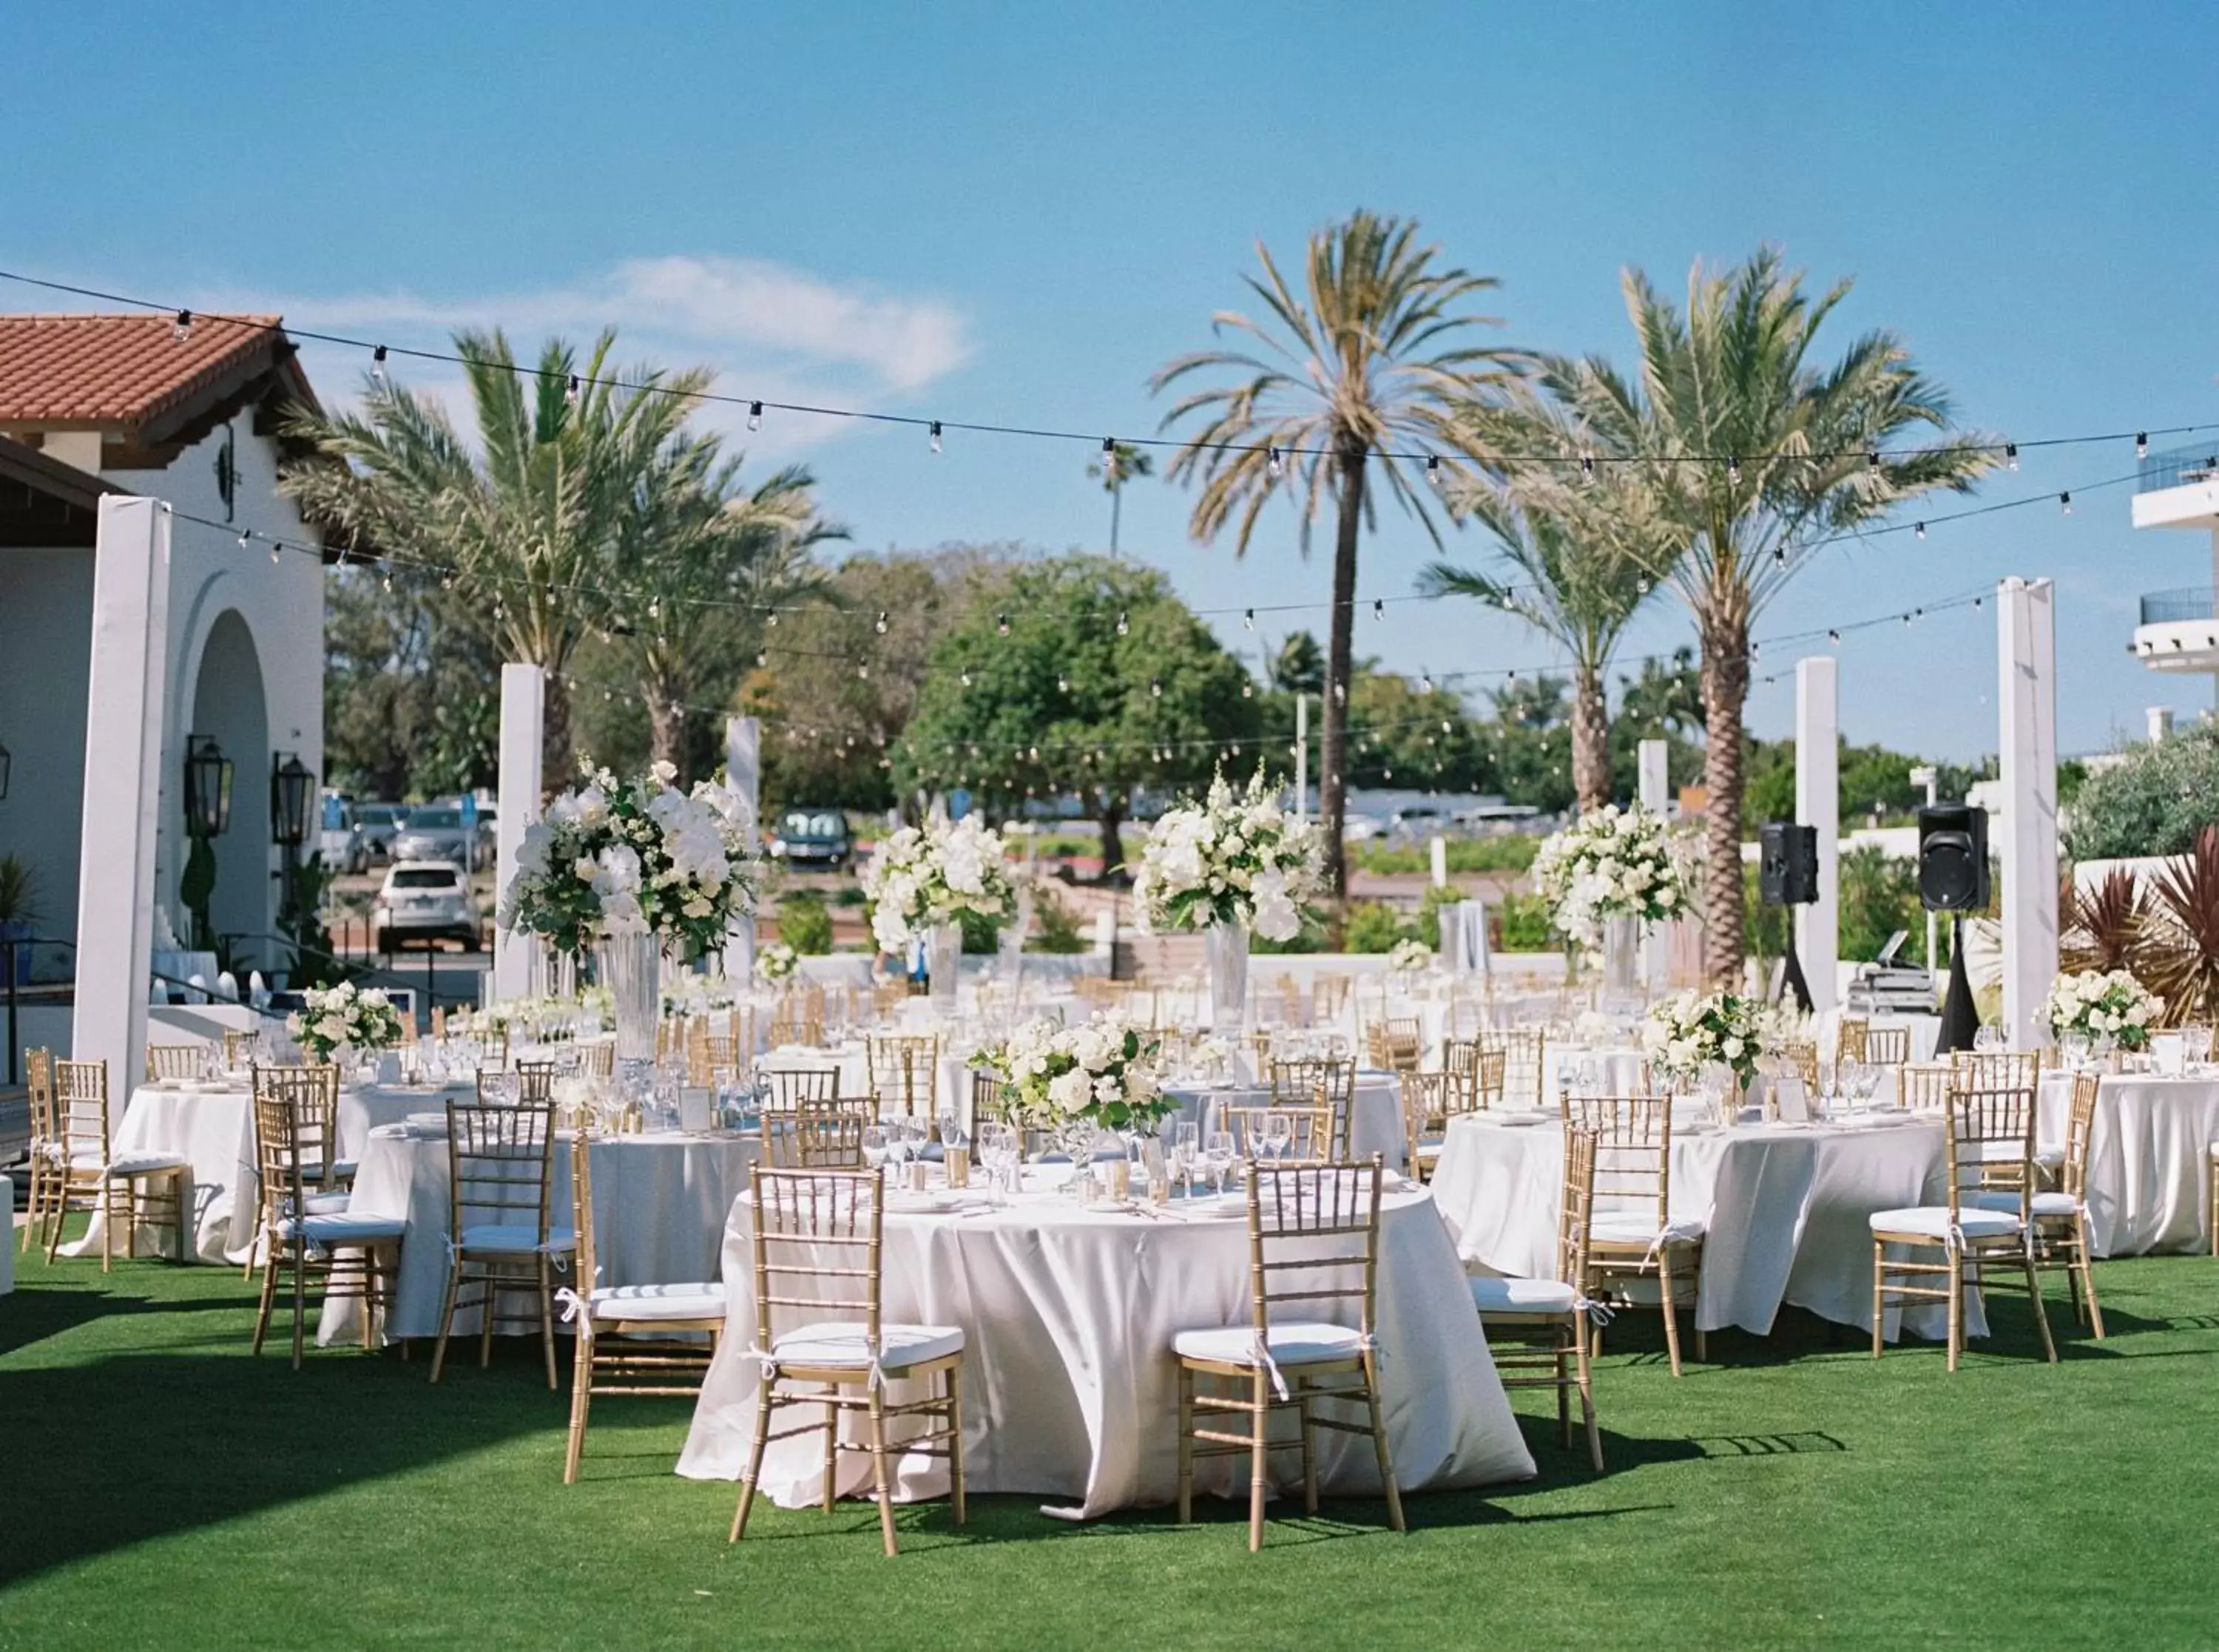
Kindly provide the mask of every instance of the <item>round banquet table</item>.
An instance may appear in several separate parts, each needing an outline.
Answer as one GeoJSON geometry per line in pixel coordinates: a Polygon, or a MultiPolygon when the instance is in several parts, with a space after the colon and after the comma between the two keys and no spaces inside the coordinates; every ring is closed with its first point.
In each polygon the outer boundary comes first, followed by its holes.
{"type": "MultiPolygon", "coordinates": [[[[1378,1152],[1389,1170],[1402,1170],[1407,1153],[1407,1131],[1402,1114],[1400,1084],[1392,1074],[1361,1070],[1355,1076],[1350,1123],[1350,1151],[1359,1160],[1378,1152]]],[[[1274,1099],[1269,1086],[1229,1084],[1209,1087],[1174,1084],[1165,1086],[1165,1094],[1179,1103],[1178,1119],[1197,1123],[1204,1132],[1217,1129],[1227,1108],[1273,1106],[1274,1099]]]]}
{"type": "MultiPolygon", "coordinates": [[[[1872,1284],[1870,1214],[1941,1201],[1944,1133],[1941,1121],[1882,1112],[1865,1120],[1819,1125],[1744,1124],[1729,1130],[1675,1118],[1671,1164],[1671,1217],[1706,1222],[1694,1324],[1705,1331],[1735,1326],[1765,1336],[1783,1302],[1869,1332],[1872,1284]]],[[[1489,1272],[1516,1276],[1555,1276],[1564,1136],[1557,1116],[1536,1113],[1463,1115],[1451,1121],[1431,1187],[1463,1258],[1489,1272]]],[[[1945,1329],[1939,1304],[1909,1310],[1908,1329],[1938,1339],[1945,1329]]],[[[1967,1292],[1968,1330],[1985,1335],[1974,1292],[1967,1292]]],[[[1898,1335],[1902,1310],[1891,1307],[1886,1335],[1898,1335]]]]}
{"type": "MultiPolygon", "coordinates": [[[[2219,1077],[2106,1074],[2100,1082],[2088,1156],[2085,1192],[2092,1247],[2099,1257],[2202,1251],[2209,1246],[2208,1209],[2211,1171],[2210,1145],[2219,1140],[2219,1077]]],[[[2037,1107],[2037,1145],[2045,1150],[2063,1151],[2073,1075],[2056,1071],[2043,1075],[2037,1107]]]]}
{"type": "MultiPolygon", "coordinates": [[[[252,1100],[246,1084],[212,1080],[165,1080],[134,1089],[110,1139],[113,1156],[156,1152],[183,1156],[193,1168],[195,1231],[192,1253],[198,1261],[215,1264],[243,1263],[255,1236],[258,1183],[252,1100]]],[[[475,1081],[465,1080],[443,1088],[343,1084],[338,1115],[338,1152],[343,1159],[359,1159],[375,1127],[401,1121],[412,1112],[440,1109],[448,1096],[472,1094],[475,1081]]],[[[98,1254],[105,1214],[96,1211],[84,1237],[70,1254],[98,1254]]],[[[150,1229],[141,1233],[142,1244],[154,1244],[158,1238],[150,1229]]]]}
{"type": "MultiPolygon", "coordinates": [[[[962,1400],[967,1490],[1047,1495],[1068,1505],[1054,1512],[1081,1518],[1175,1500],[1177,1368],[1169,1348],[1179,1330],[1250,1323],[1248,1234],[1243,1198],[1177,1201],[1165,1208],[1088,1208],[1064,1193],[1027,1191],[998,1209],[980,1199],[943,1211],[917,1195],[890,1193],[884,1220],[883,1307],[888,1320],[960,1326],[966,1333],[962,1400]]],[[[1457,1255],[1426,1193],[1404,1184],[1383,1198],[1377,1302],[1383,1404],[1397,1481],[1404,1491],[1484,1484],[1530,1477],[1535,1470],[1489,1357],[1457,1255]]],[[[724,1245],[729,1323],[704,1387],[677,1472],[688,1477],[735,1479],[743,1471],[755,1419],[758,1379],[750,1202],[735,1201],[724,1245]]],[[[771,1444],[760,1488],[784,1507],[808,1506],[822,1498],[822,1436],[804,1436],[771,1444]]],[[[1339,1492],[1377,1492],[1379,1482],[1369,1442],[1327,1429],[1318,1435],[1322,1482],[1339,1492]]],[[[942,1459],[901,1454],[895,1495],[910,1500],[946,1494],[948,1473],[942,1459]]],[[[1245,1458],[1198,1461],[1197,1485],[1222,1493],[1246,1483],[1245,1458]]],[[[842,1453],[838,1491],[860,1495],[869,1483],[869,1457],[842,1453]]],[[[1354,1305],[1318,1316],[1356,1323],[1354,1305]]]]}
{"type": "MultiPolygon", "coordinates": [[[[726,1212],[745,1187],[761,1145],[756,1136],[733,1132],[666,1133],[595,1139],[591,1149],[598,1285],[698,1282],[717,1279],[719,1240],[726,1212]]],[[[447,1277],[451,1176],[444,1128],[426,1122],[388,1125],[373,1131],[359,1162],[351,1211],[405,1219],[400,1274],[385,1325],[387,1338],[437,1337],[447,1277]]],[[[560,1131],[553,1149],[550,1222],[559,1228],[573,1226],[569,1135],[560,1131]]],[[[360,1301],[343,1298],[329,1304],[318,1323],[319,1344],[357,1340],[360,1301]]],[[[479,1316],[475,1307],[457,1314],[456,1333],[476,1332],[479,1316]]],[[[517,1312],[529,1308],[529,1293],[518,1295],[517,1312]]],[[[565,1274],[556,1282],[584,1288],[565,1274]]]]}

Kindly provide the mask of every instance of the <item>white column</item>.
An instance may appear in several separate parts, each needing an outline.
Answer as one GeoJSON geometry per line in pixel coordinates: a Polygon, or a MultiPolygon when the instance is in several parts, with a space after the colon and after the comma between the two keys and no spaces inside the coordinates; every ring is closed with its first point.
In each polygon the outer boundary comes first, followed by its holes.
{"type": "Polygon", "coordinates": [[[1839,944],[1837,678],[1836,660],[1831,656],[1813,656],[1797,661],[1796,820],[1816,829],[1818,900],[1794,910],[1797,950],[1815,1011],[1824,1011],[1837,1004],[1839,944]]]}
{"type": "Polygon", "coordinates": [[[2172,732],[2174,714],[2170,707],[2154,706],[2146,708],[2146,730],[2148,742],[2153,744],[2161,743],[2172,732]]]}
{"type": "MultiPolygon", "coordinates": [[[[751,851],[760,847],[759,817],[761,769],[759,720],[751,717],[730,717],[726,720],[726,784],[737,792],[746,810],[748,846],[751,851]]],[[[757,936],[757,920],[752,913],[735,923],[726,943],[724,968],[728,978],[743,982],[752,978],[757,936]]]]}
{"type": "Polygon", "coordinates": [[[2003,809],[2000,832],[2005,1027],[2015,1048],[2034,1047],[2044,1041],[2038,1015],[2058,966],[2058,844],[2057,841],[2054,586],[2047,580],[2028,581],[2015,577],[2004,581],[1998,588],[1999,742],[2003,809]]]}
{"type": "MultiPolygon", "coordinates": [[[[170,519],[158,500],[110,494],[99,501],[84,786],[76,983],[71,1036],[74,1058],[108,1063],[111,1113],[119,1115],[143,1067],[147,1028],[156,859],[166,736],[165,702],[170,581],[170,519]]],[[[246,795],[252,798],[256,777],[249,776],[246,795]]]]}
{"type": "MultiPolygon", "coordinates": [[[[1669,814],[1669,744],[1661,739],[1644,739],[1638,743],[1638,801],[1644,810],[1662,817],[1669,814]]],[[[1644,977],[1652,992],[1662,992],[1671,978],[1672,936],[1667,924],[1653,925],[1644,944],[1644,977]]]]}
{"type": "MultiPolygon", "coordinates": [[[[497,900],[513,878],[526,829],[539,818],[542,804],[544,712],[544,668],[537,664],[506,663],[502,666],[499,755],[495,885],[497,900]]],[[[540,938],[504,928],[496,931],[488,1002],[537,995],[545,948],[540,938]]]]}

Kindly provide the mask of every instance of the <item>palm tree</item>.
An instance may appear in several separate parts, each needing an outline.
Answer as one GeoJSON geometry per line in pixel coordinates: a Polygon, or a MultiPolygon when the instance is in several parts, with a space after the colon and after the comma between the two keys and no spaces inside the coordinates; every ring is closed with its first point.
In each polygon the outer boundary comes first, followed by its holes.
{"type": "MultiPolygon", "coordinates": [[[[1346,741],[1359,537],[1377,519],[1371,466],[1391,496],[1415,515],[1437,545],[1440,537],[1406,457],[1414,447],[1444,447],[1453,405],[1497,370],[1503,352],[1462,343],[1463,330],[1493,319],[1455,311],[1462,301],[1496,285],[1493,279],[1435,266],[1437,247],[1416,245],[1414,224],[1363,210],[1310,236],[1300,293],[1290,285],[1265,247],[1257,246],[1264,278],[1246,278],[1266,312],[1262,321],[1221,311],[1212,326],[1247,334],[1254,349],[1197,351],[1167,363],[1150,381],[1157,393],[1199,374],[1228,369],[1236,379],[1182,394],[1163,421],[1165,429],[1197,412],[1207,415],[1178,450],[1171,475],[1203,483],[1190,531],[1205,543],[1237,517],[1235,553],[1245,556],[1265,506],[1284,493],[1297,506],[1302,554],[1329,494],[1335,507],[1335,538],[1321,785],[1328,884],[1336,897],[1345,893],[1346,741]]],[[[1439,481],[1464,477],[1463,463],[1452,451],[1429,458],[1426,467],[1439,481]]]]}
{"type": "Polygon", "coordinates": [[[1880,330],[1855,338],[1837,360],[1822,365],[1813,356],[1815,335],[1851,286],[1843,280],[1814,300],[1774,247],[1723,273],[1694,266],[1684,313],[1657,294],[1642,272],[1629,268],[1621,282],[1640,357],[1635,376],[1624,377],[1601,357],[1545,359],[1537,380],[1594,438],[1601,470],[1623,467],[1642,480],[1678,531],[1677,554],[1656,569],[1686,600],[1698,627],[1706,730],[1705,968],[1715,982],[1738,978],[1744,944],[1740,832],[1751,620],[1821,546],[1936,488],[1963,492],[1995,463],[1994,438],[1951,429],[1948,394],[1919,370],[1897,335],[1880,330]],[[1890,452],[1886,444],[1912,432],[1941,433],[1890,452]]]}
{"type": "Polygon", "coordinates": [[[343,415],[295,413],[287,432],[314,445],[314,454],[285,465],[280,484],[309,518],[335,529],[345,542],[407,565],[452,575],[457,598],[506,658],[546,668],[544,762],[551,783],[573,765],[566,666],[587,632],[626,618],[612,592],[628,535],[640,521],[639,499],[711,376],[705,369],[669,374],[646,366],[618,371],[609,364],[615,333],[605,330],[581,365],[560,338],[544,345],[536,370],[519,372],[505,335],[463,330],[453,338],[471,394],[479,444],[475,454],[438,405],[375,376],[365,380],[359,412],[343,415]]]}
{"type": "Polygon", "coordinates": [[[1605,674],[1625,629],[1653,587],[1652,568],[1669,557],[1673,537],[1638,477],[1619,469],[1602,474],[1594,486],[1572,487],[1557,466],[1531,463],[1527,456],[1582,450],[1587,444],[1559,409],[1520,388],[1508,398],[1470,408],[1463,428],[1471,456],[1489,475],[1453,498],[1454,507],[1491,533],[1510,577],[1506,579],[1439,562],[1420,574],[1421,593],[1469,596],[1524,619],[1569,655],[1572,678],[1571,758],[1573,789],[1582,810],[1601,807],[1610,800],[1609,730],[1605,674]]]}
{"type": "Polygon", "coordinates": [[[1105,439],[1101,458],[1087,467],[1087,476],[1101,481],[1112,502],[1109,555],[1114,558],[1118,554],[1119,533],[1122,488],[1128,481],[1153,475],[1153,458],[1147,452],[1130,444],[1105,439]]]}

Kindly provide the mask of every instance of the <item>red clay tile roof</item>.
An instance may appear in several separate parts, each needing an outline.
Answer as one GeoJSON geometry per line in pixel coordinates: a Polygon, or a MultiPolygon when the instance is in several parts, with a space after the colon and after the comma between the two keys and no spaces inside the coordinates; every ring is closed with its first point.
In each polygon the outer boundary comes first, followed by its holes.
{"type": "MultiPolygon", "coordinates": [[[[292,357],[292,348],[274,316],[197,315],[184,341],[173,337],[174,317],[160,314],[0,314],[0,423],[142,427],[169,412],[248,380],[292,357]]],[[[308,388],[293,367],[296,400],[308,388]]]]}

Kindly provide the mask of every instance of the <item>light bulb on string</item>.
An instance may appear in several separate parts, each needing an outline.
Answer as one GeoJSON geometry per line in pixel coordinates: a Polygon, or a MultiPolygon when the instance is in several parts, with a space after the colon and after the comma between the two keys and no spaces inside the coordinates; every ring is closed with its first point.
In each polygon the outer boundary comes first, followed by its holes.
{"type": "Polygon", "coordinates": [[[1916,539],[1924,542],[1927,536],[1926,525],[1924,520],[1915,523],[1914,531],[1916,539]]]}
{"type": "MultiPolygon", "coordinates": [[[[238,536],[236,543],[239,549],[244,550],[249,548],[252,536],[251,531],[242,530],[238,536]]],[[[273,550],[276,543],[273,540],[273,550]]]]}
{"type": "Polygon", "coordinates": [[[941,421],[935,419],[930,422],[929,440],[930,451],[935,454],[942,452],[942,428],[941,421]]]}
{"type": "Polygon", "coordinates": [[[2138,461],[2147,459],[2148,453],[2148,438],[2147,432],[2138,432],[2135,438],[2135,456],[2138,461]]]}
{"type": "Polygon", "coordinates": [[[1419,680],[1419,690],[1421,694],[1429,695],[1434,692],[1434,685],[1429,673],[1421,673],[1419,680]]]}
{"type": "Polygon", "coordinates": [[[765,620],[766,628],[775,629],[779,623],[779,612],[774,606],[768,611],[765,620]]]}
{"type": "Polygon", "coordinates": [[[1582,481],[1591,484],[1595,479],[1595,462],[1593,455],[1582,453],[1580,459],[1580,465],[1582,481]]]}
{"type": "Polygon", "coordinates": [[[1253,692],[1252,682],[1244,676],[1241,686],[1242,699],[1252,699],[1253,692]]]}
{"type": "Polygon", "coordinates": [[[277,565],[281,558],[281,544],[277,541],[272,539],[270,549],[270,561],[273,566],[277,565]]]}
{"type": "Polygon", "coordinates": [[[389,567],[382,572],[381,581],[382,589],[387,593],[391,593],[394,588],[393,574],[389,567]]]}
{"type": "Polygon", "coordinates": [[[972,686],[973,680],[972,674],[966,668],[960,673],[960,679],[961,686],[967,688],[972,686]]]}
{"type": "Polygon", "coordinates": [[[659,599],[650,598],[647,609],[647,615],[651,619],[658,619],[661,612],[659,599]]]}
{"type": "Polygon", "coordinates": [[[2005,449],[2005,454],[2007,468],[2010,471],[2016,472],[2019,469],[2017,446],[2016,443],[2006,443],[2005,449]]]}
{"type": "Polygon", "coordinates": [[[746,420],[746,429],[751,432],[761,431],[763,415],[763,402],[753,400],[750,403],[746,420]]]}
{"type": "Polygon", "coordinates": [[[767,650],[758,649],[755,656],[755,665],[758,669],[766,668],[768,664],[768,656],[767,650]]]}
{"type": "Polygon", "coordinates": [[[1009,616],[1005,613],[997,615],[997,633],[1004,638],[1010,635],[1010,623],[1009,616]]]}
{"type": "Polygon", "coordinates": [[[1838,629],[1830,629],[1828,635],[1830,642],[1837,645],[1841,640],[1841,634],[1838,629]]]}
{"type": "Polygon", "coordinates": [[[1067,693],[1070,689],[1070,684],[1067,677],[1060,674],[1057,681],[1057,687],[1059,692],[1067,693]]]}
{"type": "Polygon", "coordinates": [[[1727,469],[1727,477],[1731,485],[1738,487],[1742,481],[1742,473],[1739,460],[1737,455],[1729,458],[1727,469]]]}
{"type": "Polygon", "coordinates": [[[565,394],[566,404],[575,407],[579,402],[581,388],[581,382],[579,376],[573,374],[569,376],[565,394]]]}
{"type": "Polygon", "coordinates": [[[442,573],[440,583],[443,590],[451,591],[455,585],[455,576],[451,569],[442,573]]]}
{"type": "Polygon", "coordinates": [[[1276,445],[1268,449],[1267,470],[1269,477],[1276,481],[1284,475],[1284,462],[1280,450],[1276,445]]]}
{"type": "Polygon", "coordinates": [[[2073,514],[2072,495],[2069,491],[2062,491],[2058,495],[2061,514],[2068,517],[2073,514]]]}
{"type": "Polygon", "coordinates": [[[1868,450],[1867,456],[1868,469],[1870,474],[1876,476],[1881,472],[1881,457],[1880,452],[1875,449],[1868,450]]]}
{"type": "Polygon", "coordinates": [[[1385,618],[1384,599],[1375,599],[1373,605],[1373,610],[1375,619],[1383,621],[1385,618]]]}
{"type": "Polygon", "coordinates": [[[867,680],[869,676],[869,664],[866,661],[859,661],[857,667],[857,674],[859,680],[867,680]]]}
{"type": "Polygon", "coordinates": [[[1243,630],[1252,632],[1255,628],[1254,609],[1249,608],[1243,611],[1243,630]]]}
{"type": "Polygon", "coordinates": [[[379,386],[383,387],[387,382],[386,363],[388,357],[388,347],[380,344],[374,348],[371,369],[371,377],[379,386]]]}
{"type": "Polygon", "coordinates": [[[1116,634],[1120,637],[1128,636],[1129,630],[1128,616],[1126,612],[1121,611],[1116,623],[1116,634]]]}
{"type": "Polygon", "coordinates": [[[889,628],[889,612],[882,610],[879,612],[873,627],[875,632],[880,635],[886,634],[889,628]]]}
{"type": "Polygon", "coordinates": [[[189,309],[179,309],[175,315],[172,330],[172,337],[175,343],[183,344],[190,339],[193,324],[193,313],[189,309]]]}
{"type": "Polygon", "coordinates": [[[1445,486],[1445,478],[1440,459],[1437,454],[1427,457],[1426,468],[1427,481],[1438,491],[1445,486]]]}

